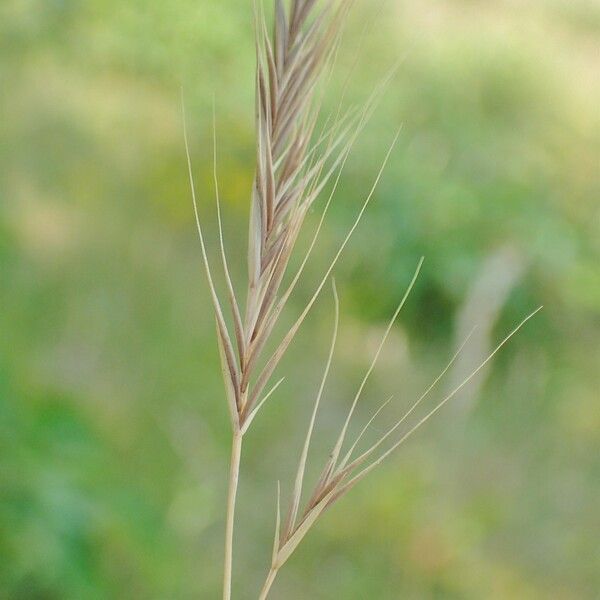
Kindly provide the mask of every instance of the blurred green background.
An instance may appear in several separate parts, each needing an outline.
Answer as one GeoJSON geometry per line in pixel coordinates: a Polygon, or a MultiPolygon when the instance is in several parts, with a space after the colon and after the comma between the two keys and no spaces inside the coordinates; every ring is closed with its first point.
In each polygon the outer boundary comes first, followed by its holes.
{"type": "MultiPolygon", "coordinates": [[[[297,315],[361,205],[396,127],[404,129],[373,202],[336,271],[342,310],[340,343],[311,454],[312,473],[319,469],[374,348],[421,255],[426,257],[423,273],[390,339],[354,423],[356,430],[389,393],[396,397],[375,433],[411,403],[443,367],[466,329],[481,326],[463,358],[429,400],[429,408],[521,318],[542,303],[546,308],[505,348],[486,373],[323,518],[283,570],[271,595],[282,599],[515,598],[597,599],[600,588],[599,518],[600,444],[600,5],[597,0],[388,0],[359,3],[352,15],[325,100],[325,113],[335,109],[343,82],[351,75],[345,106],[361,103],[400,56],[402,65],[352,154],[315,255],[284,319],[297,315]]],[[[229,426],[219,373],[213,323],[193,220],[183,150],[179,87],[184,87],[201,208],[216,259],[214,199],[211,177],[211,106],[216,95],[220,177],[228,245],[238,286],[243,287],[249,191],[253,175],[253,39],[251,2],[242,0],[87,0],[2,0],[0,12],[0,598],[26,600],[129,598],[138,599],[215,598],[219,596],[229,426]]],[[[267,569],[274,519],[276,481],[287,494],[330,337],[332,302],[324,293],[278,372],[288,378],[246,439],[235,554],[235,598],[254,598],[267,569]]],[[[319,202],[305,227],[312,232],[323,204],[319,202]]]]}

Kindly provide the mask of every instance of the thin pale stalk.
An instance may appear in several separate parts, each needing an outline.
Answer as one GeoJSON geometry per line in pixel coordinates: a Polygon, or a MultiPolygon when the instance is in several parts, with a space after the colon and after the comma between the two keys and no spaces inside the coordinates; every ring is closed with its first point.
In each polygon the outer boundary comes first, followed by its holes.
{"type": "Polygon", "coordinates": [[[240,431],[235,431],[233,437],[230,464],[227,504],[225,538],[224,570],[223,571],[223,600],[231,600],[231,595],[232,566],[233,558],[233,542],[236,500],[239,477],[240,464],[242,447],[242,435],[240,431]]]}
{"type": "Polygon", "coordinates": [[[277,575],[279,569],[275,568],[271,568],[266,579],[263,587],[260,593],[259,600],[266,600],[277,575]]]}

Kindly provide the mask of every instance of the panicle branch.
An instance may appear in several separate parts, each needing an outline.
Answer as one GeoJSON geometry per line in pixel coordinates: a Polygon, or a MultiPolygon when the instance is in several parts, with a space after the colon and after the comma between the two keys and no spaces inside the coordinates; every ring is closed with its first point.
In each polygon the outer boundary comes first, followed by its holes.
{"type": "MultiPolygon", "coordinates": [[[[540,307],[523,319],[467,377],[419,420],[405,431],[391,446],[375,458],[371,458],[375,453],[407,419],[434,388],[456,360],[471,336],[473,331],[469,335],[447,365],[426,390],[399,420],[382,435],[365,451],[352,461],[352,456],[360,440],[371,423],[391,399],[387,400],[375,413],[361,431],[343,459],[339,461],[339,451],[341,445],[338,439],[300,518],[296,519],[302,491],[302,482],[306,464],[306,459],[317,408],[321,399],[322,385],[319,389],[308,432],[299,464],[296,480],[291,499],[288,519],[283,530],[278,525],[274,545],[275,549],[270,572],[271,579],[288,559],[325,509],[345,494],[368,474],[376,468],[462,389],[466,385],[470,382],[499,351],[541,308],[540,307]]],[[[342,441],[347,429],[347,425],[356,405],[356,396],[343,428],[341,437],[342,441]]],[[[330,357],[326,366],[325,377],[329,370],[330,357]]],[[[379,355],[381,345],[376,352],[375,358],[379,355]]],[[[337,317],[334,331],[337,332],[337,317]]],[[[387,331],[382,341],[386,341],[387,331]]],[[[412,289],[412,282],[408,290],[412,289]]]]}

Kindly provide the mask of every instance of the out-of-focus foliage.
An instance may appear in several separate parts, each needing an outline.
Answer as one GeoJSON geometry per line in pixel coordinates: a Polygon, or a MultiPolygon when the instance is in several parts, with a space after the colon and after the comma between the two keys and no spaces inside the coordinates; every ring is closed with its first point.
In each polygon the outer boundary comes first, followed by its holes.
{"type": "MultiPolygon", "coordinates": [[[[325,101],[325,112],[334,111],[347,79],[344,106],[360,103],[400,56],[400,69],[350,158],[315,258],[290,310],[290,319],[310,292],[368,190],[394,131],[403,122],[403,133],[373,203],[336,272],[343,305],[340,344],[311,459],[319,467],[381,331],[421,254],[426,256],[425,268],[370,386],[356,425],[389,393],[396,393],[391,414],[396,416],[429,383],[455,349],[457,322],[480,323],[494,341],[539,303],[546,308],[504,349],[468,404],[460,398],[417,435],[383,468],[332,509],[280,576],[273,598],[474,598],[594,598],[600,588],[598,546],[600,303],[600,7],[595,0],[390,0],[358,4],[349,24],[325,101]],[[514,276],[501,298],[493,286],[506,274],[499,258],[509,256],[514,276]]],[[[240,0],[125,0],[4,0],[0,5],[0,593],[1,599],[214,598],[219,590],[228,429],[211,318],[192,217],[181,136],[180,87],[184,86],[203,216],[214,232],[210,121],[214,93],[219,133],[219,168],[229,247],[237,283],[243,284],[246,222],[253,168],[253,55],[251,3],[240,0]]],[[[331,301],[324,295],[283,367],[288,379],[249,437],[244,458],[235,557],[237,598],[253,598],[267,566],[277,479],[288,491],[302,435],[296,423],[306,421],[325,353],[331,321],[331,301]]],[[[455,372],[430,400],[448,388],[455,372]]],[[[320,205],[306,227],[314,227],[320,205]]]]}

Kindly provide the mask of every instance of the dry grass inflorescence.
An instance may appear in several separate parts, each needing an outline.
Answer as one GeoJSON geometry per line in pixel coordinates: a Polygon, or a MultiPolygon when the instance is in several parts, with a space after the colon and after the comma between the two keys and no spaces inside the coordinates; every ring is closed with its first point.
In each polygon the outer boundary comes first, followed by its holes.
{"type": "Polygon", "coordinates": [[[299,459],[288,508],[283,520],[278,486],[276,527],[271,562],[259,599],[266,598],[279,571],[323,512],[384,460],[417,429],[465,386],[536,311],[523,320],[467,378],[423,417],[398,436],[394,436],[456,360],[461,349],[409,410],[372,445],[358,454],[357,449],[370,424],[391,399],[384,402],[345,451],[348,428],[364,388],[394,324],[418,276],[423,260],[419,262],[349,407],[348,413],[317,482],[302,506],[305,470],[315,421],[332,362],[338,329],[339,303],[332,272],[372,198],[399,133],[394,136],[372,186],[347,233],[303,310],[281,340],[274,340],[274,329],[311,255],[352,145],[367,121],[392,74],[385,78],[360,109],[341,110],[342,104],[318,126],[321,104],[318,85],[332,66],[351,0],[330,0],[320,3],[315,0],[275,0],[273,28],[270,35],[261,5],[255,5],[256,48],[256,171],[252,190],[248,240],[248,280],[243,308],[233,285],[224,245],[215,158],[215,181],[221,262],[227,291],[223,300],[217,293],[207,255],[205,240],[197,205],[187,134],[185,140],[193,201],[202,254],[216,320],[217,337],[232,429],[232,445],[227,505],[223,581],[223,600],[231,599],[233,541],[236,500],[243,440],[256,416],[283,380],[272,381],[274,372],[325,285],[331,278],[335,312],[330,348],[299,459]],[[318,225],[296,270],[290,274],[289,263],[300,231],[311,206],[329,188],[318,225]],[[227,304],[232,326],[228,327],[224,309],[227,304]]]}

